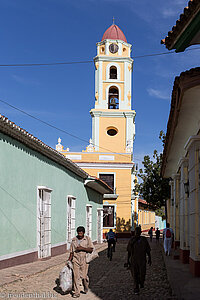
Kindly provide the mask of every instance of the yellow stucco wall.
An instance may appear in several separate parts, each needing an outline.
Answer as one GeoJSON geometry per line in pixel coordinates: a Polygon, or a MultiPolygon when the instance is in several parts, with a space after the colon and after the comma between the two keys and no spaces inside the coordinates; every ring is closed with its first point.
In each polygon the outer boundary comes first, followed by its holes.
{"type": "MultiPolygon", "coordinates": [[[[124,165],[120,168],[115,169],[100,168],[96,168],[94,164],[92,169],[84,167],[81,168],[87,172],[87,173],[93,176],[99,177],[100,172],[104,174],[110,173],[114,174],[115,182],[115,194],[119,195],[116,200],[105,199],[103,203],[112,204],[116,205],[116,215],[117,223],[122,224],[122,229],[124,224],[126,224],[126,228],[129,228],[131,225],[131,169],[123,169],[124,165]]],[[[106,166],[106,161],[99,161],[99,155],[108,155],[109,154],[99,152],[98,153],[82,152],[76,153],[78,152],[68,152],[64,151],[63,154],[65,155],[69,154],[70,155],[81,155],[81,160],[77,161],[73,160],[75,162],[90,162],[105,163],[105,168],[106,166]]],[[[107,163],[122,163],[124,164],[132,162],[131,155],[127,155],[123,156],[122,155],[109,153],[110,155],[114,155],[115,159],[114,161],[108,161],[107,163]]],[[[136,206],[135,209],[136,211],[136,206]]]]}
{"type": "Polygon", "coordinates": [[[122,163],[128,163],[132,162],[131,155],[132,154],[127,154],[123,153],[121,156],[121,153],[109,153],[109,154],[105,152],[86,152],[84,149],[83,152],[67,152],[65,149],[62,153],[64,156],[69,155],[81,155],[81,160],[73,160],[73,158],[71,159],[75,162],[102,162],[102,160],[99,160],[99,156],[106,155],[110,156],[114,156],[114,160],[112,161],[108,160],[104,160],[103,162],[122,163]]]}
{"type": "Polygon", "coordinates": [[[138,210],[138,224],[142,225],[141,226],[141,229],[144,230],[149,230],[151,226],[152,227],[155,228],[155,212],[145,208],[141,208],[141,206],[138,210]]]}
{"type": "Polygon", "coordinates": [[[91,169],[83,168],[85,171],[91,175],[99,177],[99,173],[113,173],[115,174],[115,178],[116,194],[120,196],[115,200],[105,199],[104,202],[116,205],[116,214],[117,222],[120,222],[121,224],[126,223],[130,225],[131,221],[131,170],[123,169],[91,169]]]}
{"type": "MultiPolygon", "coordinates": [[[[120,153],[125,152],[126,144],[125,146],[126,128],[126,119],[124,118],[118,118],[100,117],[99,122],[99,129],[100,127],[99,134],[99,143],[102,147],[110,150],[111,151],[120,153]],[[113,127],[117,128],[118,132],[115,136],[109,136],[107,133],[107,128],[110,128],[108,127],[113,127]]],[[[107,150],[104,151],[107,152],[107,150]]]]}
{"type": "Polygon", "coordinates": [[[127,46],[123,45],[122,46],[122,55],[120,56],[124,57],[128,57],[129,55],[128,56],[129,48],[127,46]]]}

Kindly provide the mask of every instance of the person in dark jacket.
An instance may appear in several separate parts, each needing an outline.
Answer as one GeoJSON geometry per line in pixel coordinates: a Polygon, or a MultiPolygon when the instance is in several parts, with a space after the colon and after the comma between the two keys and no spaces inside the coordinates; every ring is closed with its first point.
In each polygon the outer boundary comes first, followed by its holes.
{"type": "Polygon", "coordinates": [[[141,236],[141,229],[140,227],[136,227],[135,232],[135,236],[131,238],[129,242],[127,247],[128,255],[128,261],[126,265],[128,265],[132,275],[134,282],[134,294],[139,294],[139,287],[142,288],[144,287],[144,284],[146,272],[146,255],[148,255],[148,264],[151,265],[151,249],[149,245],[148,241],[146,237],[141,236]]]}
{"type": "Polygon", "coordinates": [[[116,235],[111,228],[110,230],[106,235],[106,237],[108,244],[107,256],[109,257],[110,255],[110,248],[112,244],[113,246],[113,252],[115,252],[116,240],[116,235]]]}
{"type": "Polygon", "coordinates": [[[160,235],[160,231],[158,227],[155,232],[156,236],[156,243],[159,243],[160,235]]]}
{"type": "Polygon", "coordinates": [[[152,242],[153,232],[153,227],[151,227],[148,232],[150,239],[151,243],[152,242]]]}

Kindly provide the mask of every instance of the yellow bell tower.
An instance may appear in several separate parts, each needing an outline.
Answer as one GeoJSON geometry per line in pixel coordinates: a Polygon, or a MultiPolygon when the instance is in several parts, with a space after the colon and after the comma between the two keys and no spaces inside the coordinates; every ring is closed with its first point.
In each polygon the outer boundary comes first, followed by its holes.
{"type": "Polygon", "coordinates": [[[89,145],[81,152],[70,152],[68,148],[64,151],[60,139],[56,149],[72,160],[88,173],[101,179],[107,183],[113,189],[114,194],[104,195],[103,212],[103,222],[104,233],[111,228],[123,235],[130,232],[137,224],[138,206],[137,197],[134,196],[133,192],[136,176],[136,169],[133,160],[133,145],[135,134],[135,111],[131,109],[131,87],[133,63],[131,56],[131,46],[127,41],[125,36],[121,30],[117,25],[113,24],[105,32],[101,41],[97,43],[97,54],[94,59],[95,67],[95,107],[90,112],[92,119],[92,138],[89,145]]]}
{"type": "Polygon", "coordinates": [[[131,52],[131,45],[127,43],[126,39],[123,33],[117,25],[114,24],[108,28],[104,34],[101,42],[97,43],[97,55],[94,59],[95,67],[95,108],[90,111],[92,118],[92,141],[95,146],[95,151],[112,151],[120,153],[132,153],[135,130],[134,117],[135,119],[135,111],[131,110],[131,84],[132,76],[133,60],[130,56],[131,52]]]}

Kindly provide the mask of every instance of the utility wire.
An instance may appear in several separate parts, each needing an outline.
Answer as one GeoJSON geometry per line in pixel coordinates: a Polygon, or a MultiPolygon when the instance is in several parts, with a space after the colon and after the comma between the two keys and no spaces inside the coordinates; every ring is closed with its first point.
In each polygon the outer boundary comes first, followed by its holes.
{"type": "Polygon", "coordinates": [[[187,51],[200,50],[200,47],[196,47],[196,48],[187,49],[183,52],[176,52],[175,50],[173,51],[166,52],[156,53],[143,55],[132,57],[134,59],[149,57],[158,56],[166,55],[171,54],[176,54],[174,53],[178,54],[182,54],[187,51]]]}
{"type": "MultiPolygon", "coordinates": [[[[42,63],[28,63],[10,64],[0,64],[0,67],[33,67],[52,66],[67,65],[82,64],[93,63],[93,60],[87,60],[83,61],[74,61],[60,62],[42,63]]],[[[172,54],[183,54],[183,52],[179,52],[177,53],[174,51],[169,51],[171,52],[166,52],[147,54],[131,57],[134,59],[138,59],[148,57],[152,57],[165,55],[172,54]]],[[[195,47],[197,48],[186,49],[184,52],[188,51],[199,50],[200,48],[200,47],[195,47]]]]}
{"type": "Polygon", "coordinates": [[[29,63],[13,64],[0,64],[0,67],[30,67],[37,66],[35,67],[40,66],[50,66],[65,65],[82,64],[88,63],[92,63],[94,61],[90,60],[88,61],[80,61],[64,62],[60,62],[44,63],[29,63]]]}
{"type": "MultiPolygon", "coordinates": [[[[18,111],[32,118],[33,119],[38,121],[48,126],[61,132],[79,140],[85,143],[88,143],[88,141],[77,136],[68,132],[67,131],[57,127],[32,115],[28,113],[23,110],[16,107],[1,99],[0,98],[0,102],[1,102],[18,111]]],[[[127,155],[122,154],[120,153],[114,152],[106,148],[96,145],[93,142],[92,145],[107,151],[114,154],[120,155],[127,158],[127,155]]]]}
{"type": "Polygon", "coordinates": [[[0,210],[4,216],[8,221],[15,229],[25,242],[28,246],[29,247],[31,248],[31,246],[30,242],[26,240],[19,230],[17,228],[13,222],[11,222],[11,221],[4,212],[0,206],[0,210]]]}
{"type": "MultiPolygon", "coordinates": [[[[37,218],[37,215],[29,208],[20,201],[13,196],[5,189],[1,186],[0,185],[0,189],[1,189],[11,197],[9,198],[11,198],[17,202],[26,209],[31,212],[32,215],[37,218]]],[[[59,235],[63,238],[63,234],[62,236],[59,232],[58,233],[52,225],[51,223],[51,227],[55,232],[56,233],[59,235]]]]}

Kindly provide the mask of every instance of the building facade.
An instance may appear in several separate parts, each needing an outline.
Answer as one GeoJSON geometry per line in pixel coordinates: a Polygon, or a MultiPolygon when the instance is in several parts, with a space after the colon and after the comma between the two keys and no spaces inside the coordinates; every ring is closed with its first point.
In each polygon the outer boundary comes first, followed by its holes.
{"type": "MultiPolygon", "coordinates": [[[[190,269],[193,275],[200,276],[200,101],[200,68],[198,67],[181,73],[178,77],[175,78],[171,102],[171,108],[167,128],[166,141],[163,154],[162,175],[167,178],[171,179],[170,183],[171,187],[171,197],[167,203],[167,215],[168,221],[174,230],[175,236],[175,247],[180,251],[180,258],[183,263],[189,263],[190,269]]],[[[200,1],[194,0],[189,2],[180,18],[164,40],[161,40],[169,50],[174,49],[178,52],[183,51],[191,45],[200,44],[200,1]]]]}
{"type": "Polygon", "coordinates": [[[152,209],[151,205],[150,205],[144,200],[139,198],[138,201],[138,223],[140,227],[141,225],[141,229],[144,233],[144,231],[148,231],[152,226],[154,230],[155,228],[155,210],[152,209]]]}
{"type": "Polygon", "coordinates": [[[68,249],[72,239],[76,234],[76,226],[83,225],[86,229],[86,234],[90,236],[94,242],[102,242],[103,236],[103,195],[106,193],[112,194],[112,189],[100,180],[89,175],[74,163],[30,134],[26,131],[4,117],[0,115],[0,163],[1,167],[0,188],[0,260],[0,269],[16,265],[50,257],[63,253],[68,249]]]}
{"type": "Polygon", "coordinates": [[[102,38],[101,42],[97,42],[97,54],[94,59],[95,69],[95,103],[94,107],[90,112],[92,119],[92,138],[86,150],[78,153],[70,152],[68,148],[65,151],[59,142],[56,149],[75,162],[83,169],[91,175],[98,177],[107,183],[110,187],[114,189],[114,194],[104,196],[104,227],[105,231],[113,227],[118,232],[129,232],[137,221],[137,214],[138,204],[132,192],[134,186],[136,171],[133,161],[133,145],[135,134],[135,111],[131,109],[132,89],[132,79],[133,61],[131,57],[131,46],[127,41],[125,36],[121,30],[117,25],[114,24],[107,29],[102,38]]]}

